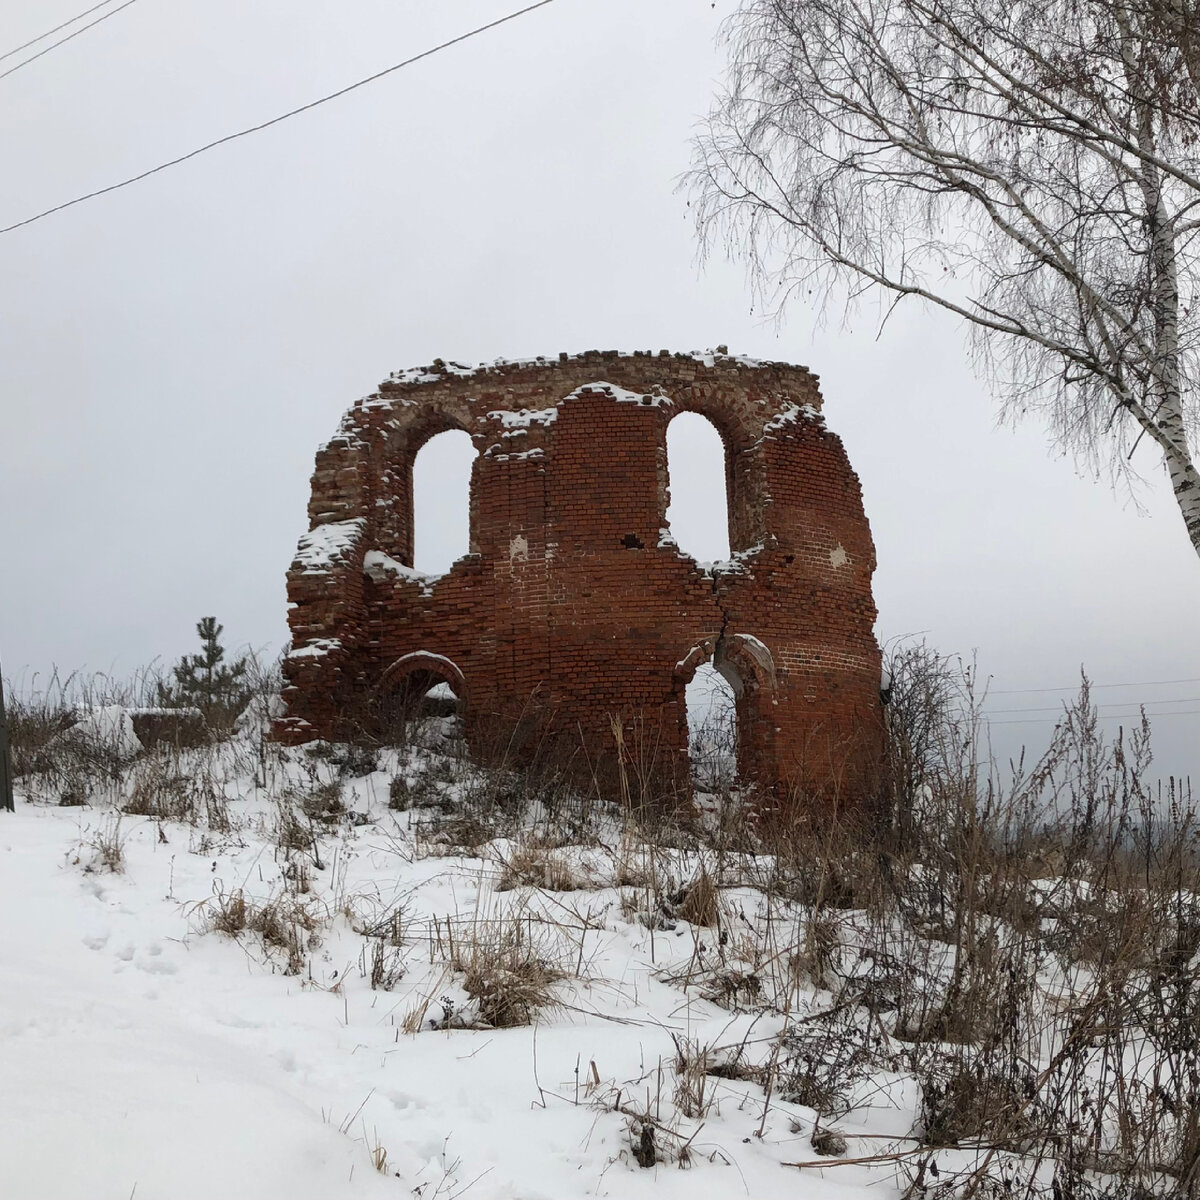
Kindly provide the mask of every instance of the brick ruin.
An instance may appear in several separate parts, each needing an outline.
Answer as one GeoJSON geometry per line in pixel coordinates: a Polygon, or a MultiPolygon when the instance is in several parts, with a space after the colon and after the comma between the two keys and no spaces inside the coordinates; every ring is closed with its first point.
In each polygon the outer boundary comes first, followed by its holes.
{"type": "Polygon", "coordinates": [[[309,522],[287,577],[292,645],[284,664],[286,713],[276,724],[277,736],[292,743],[353,736],[382,713],[409,707],[436,684],[447,683],[457,699],[469,748],[483,756],[499,735],[542,753],[557,746],[607,790],[613,789],[620,754],[641,779],[648,761],[678,781],[687,779],[686,687],[701,663],[712,661],[736,693],[738,777],[776,790],[833,795],[855,803],[875,794],[883,731],[871,580],[876,558],[858,482],[838,438],[825,427],[817,378],[805,368],[726,355],[595,353],[469,368],[443,363],[393,376],[347,412],[336,435],[316,453],[309,522]],[[681,411],[709,418],[724,440],[731,560],[703,566],[677,548],[668,528],[667,425],[681,411]],[[413,571],[413,461],[425,441],[445,430],[465,430],[473,440],[469,552],[440,577],[413,571]]]}

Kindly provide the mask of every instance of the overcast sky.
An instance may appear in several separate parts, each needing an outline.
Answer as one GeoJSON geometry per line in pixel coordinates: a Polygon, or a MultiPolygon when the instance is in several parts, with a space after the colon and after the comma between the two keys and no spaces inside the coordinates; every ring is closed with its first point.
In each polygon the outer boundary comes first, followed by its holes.
{"type": "MultiPolygon", "coordinates": [[[[795,306],[780,325],[753,308],[741,265],[716,260],[700,268],[686,198],[674,188],[723,65],[713,37],[732,0],[556,0],[555,4],[309,113],[136,185],[0,238],[3,556],[0,560],[0,649],[6,674],[19,683],[50,667],[124,671],[192,649],[196,619],[215,613],[231,642],[277,649],[285,639],[285,572],[303,528],[314,451],[349,404],[393,370],[443,357],[467,362],[592,349],[696,349],[724,343],[737,352],[804,363],[821,376],[826,415],[860,475],[880,561],[875,583],[881,641],[919,633],[945,652],[976,653],[996,711],[999,750],[1043,745],[1054,714],[1003,711],[1057,705],[1059,694],[1012,689],[1071,687],[1085,664],[1114,715],[1145,699],[1157,710],[1200,710],[1200,570],[1154,456],[1142,449],[1142,511],[1049,454],[1040,428],[997,429],[990,397],[966,367],[961,329],[947,317],[901,310],[878,338],[869,314],[849,328],[795,306]]],[[[93,30],[0,81],[0,226],[330,91],[519,6],[510,0],[140,0],[93,30]]],[[[87,6],[82,0],[0,0],[0,54],[87,6]]],[[[1160,768],[1200,774],[1200,714],[1155,721],[1160,768]]],[[[706,470],[696,468],[694,514],[702,526],[717,522],[706,470]]]]}

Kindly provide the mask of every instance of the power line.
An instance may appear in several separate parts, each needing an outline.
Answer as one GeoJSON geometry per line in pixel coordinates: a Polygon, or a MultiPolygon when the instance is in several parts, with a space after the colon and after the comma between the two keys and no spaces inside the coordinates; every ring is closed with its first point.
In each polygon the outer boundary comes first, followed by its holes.
{"type": "MultiPolygon", "coordinates": [[[[1047,717],[1041,717],[992,721],[983,714],[989,725],[1042,724],[1050,722],[1053,718],[1047,717]]],[[[1147,717],[1156,720],[1160,718],[1200,714],[1200,709],[1193,709],[1170,712],[1146,713],[1147,717]]],[[[1126,713],[1101,714],[1101,719],[1107,720],[1128,719],[1132,720],[1141,719],[1141,711],[1126,713]]]]}
{"type": "Polygon", "coordinates": [[[550,4],[555,0],[539,0],[534,3],[460,35],[335,91],[268,120],[214,140],[187,153],[114,184],[98,189],[57,205],[0,229],[0,234],[4,234],[91,199],[116,191],[196,157],[214,148],[265,129],[338,98],[424,59],[550,4]]]}
{"type": "Polygon", "coordinates": [[[5,78],[47,54],[56,48],[72,40],[133,4],[137,0],[126,0],[122,4],[50,45],[26,59],[16,64],[4,72],[0,72],[0,80],[5,78]]]}
{"type": "MultiPolygon", "coordinates": [[[[1166,686],[1180,684],[1200,682],[1200,677],[1159,681],[1138,681],[1127,683],[1089,684],[1091,690],[1132,687],[1166,686]]],[[[1018,689],[989,689],[988,695],[1045,693],[1067,691],[1079,691],[1080,683],[1059,687],[1028,688],[1018,689]]]]}
{"type": "Polygon", "coordinates": [[[113,2],[113,0],[101,0],[101,2],[22,44],[0,55],[0,62],[10,57],[80,20],[101,8],[113,2]]]}
{"type": "MultiPolygon", "coordinates": [[[[1022,707],[1006,709],[998,709],[982,710],[984,715],[999,714],[1007,714],[1025,712],[1052,712],[1057,713],[1063,711],[1061,704],[1057,706],[1037,707],[1022,707]]],[[[1196,702],[1200,702],[1200,696],[1193,696],[1141,702],[1145,704],[1154,705],[1196,702]]],[[[1097,709],[1102,709],[1118,707],[1128,707],[1134,701],[1126,701],[1097,705],[1097,709]]]]}
{"type": "MultiPolygon", "coordinates": [[[[1012,726],[1020,724],[1045,724],[1050,722],[1051,718],[1032,718],[1028,719],[1022,719],[988,722],[989,727],[998,726],[1012,726]]],[[[1155,719],[1168,717],[1185,716],[1200,714],[1200,709],[1182,711],[1177,713],[1167,713],[1153,714],[1155,719]]],[[[1113,714],[1105,719],[1135,721],[1140,719],[1140,714],[1113,714]]],[[[1148,717],[1153,715],[1147,713],[1148,717]]]]}

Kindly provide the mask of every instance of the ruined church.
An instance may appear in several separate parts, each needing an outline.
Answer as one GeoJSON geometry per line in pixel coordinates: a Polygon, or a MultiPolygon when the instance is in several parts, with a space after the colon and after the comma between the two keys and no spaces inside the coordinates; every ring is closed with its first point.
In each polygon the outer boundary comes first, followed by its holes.
{"type": "Polygon", "coordinates": [[[276,735],[289,742],[369,736],[442,683],[456,698],[467,746],[482,757],[500,745],[533,753],[558,753],[605,786],[649,767],[678,782],[688,779],[687,684],[707,661],[730,682],[735,697],[738,776],[765,789],[862,803],[876,791],[883,733],[871,581],[876,559],[858,482],[838,438],[825,426],[817,377],[803,367],[732,356],[722,351],[709,354],[595,352],[466,368],[444,362],[394,375],[346,413],[336,435],[317,452],[307,524],[287,577],[292,643],[284,664],[286,713],[276,724],[276,735]],[[677,548],[668,526],[667,426],[682,411],[709,418],[724,442],[731,558],[702,565],[677,548]],[[413,570],[413,462],[424,443],[445,430],[465,430],[476,449],[471,481],[469,552],[438,577],[413,570]]]}

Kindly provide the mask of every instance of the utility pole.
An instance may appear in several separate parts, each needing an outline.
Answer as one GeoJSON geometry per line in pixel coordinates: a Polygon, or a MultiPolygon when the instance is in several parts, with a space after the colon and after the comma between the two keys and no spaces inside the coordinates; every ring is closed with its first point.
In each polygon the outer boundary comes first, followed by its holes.
{"type": "Polygon", "coordinates": [[[2,672],[0,675],[0,810],[16,811],[13,798],[11,765],[9,752],[8,729],[4,704],[2,672]]]}

